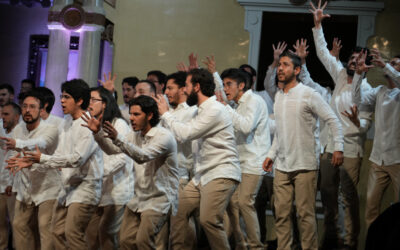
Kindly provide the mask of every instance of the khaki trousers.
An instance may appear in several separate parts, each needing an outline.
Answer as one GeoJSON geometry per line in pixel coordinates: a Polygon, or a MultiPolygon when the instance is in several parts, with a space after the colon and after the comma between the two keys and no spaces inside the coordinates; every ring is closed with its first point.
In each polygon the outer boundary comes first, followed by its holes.
{"type": "Polygon", "coordinates": [[[53,209],[53,218],[52,222],[53,240],[55,249],[80,249],[88,249],[85,237],[85,232],[91,218],[96,210],[97,206],[79,203],[72,203],[67,207],[55,202],[53,209]]]}
{"type": "Polygon", "coordinates": [[[120,232],[120,245],[121,249],[129,250],[134,249],[143,250],[156,249],[156,245],[155,242],[157,234],[160,232],[167,219],[167,214],[162,214],[158,212],[151,210],[147,210],[141,213],[134,212],[127,207],[126,206],[124,213],[123,219],[120,232]]]}
{"type": "Polygon", "coordinates": [[[295,200],[298,217],[298,222],[301,238],[301,246],[303,250],[318,249],[317,228],[315,213],[315,202],[317,182],[317,171],[312,171],[304,170],[292,172],[284,172],[277,170],[275,171],[274,186],[273,185],[275,199],[274,201],[276,218],[275,221],[276,231],[278,243],[278,250],[290,250],[292,242],[292,227],[291,229],[292,208],[293,200],[295,200]]]}
{"type": "Polygon", "coordinates": [[[0,197],[0,250],[8,249],[8,243],[10,227],[11,227],[14,215],[15,193],[14,193],[10,196],[7,195],[1,192],[0,197]]]}
{"type": "Polygon", "coordinates": [[[226,233],[223,224],[223,216],[233,193],[238,185],[237,181],[231,179],[219,178],[211,181],[204,186],[200,184],[196,187],[191,180],[188,185],[186,185],[182,194],[179,198],[179,202],[177,215],[174,218],[174,223],[175,227],[171,232],[172,249],[182,250],[185,249],[192,249],[185,246],[186,231],[189,226],[189,220],[196,208],[200,207],[200,223],[205,232],[212,249],[220,250],[221,249],[230,249],[226,233]]]}
{"type": "Polygon", "coordinates": [[[102,207],[98,207],[96,211],[93,215],[86,230],[87,241],[90,249],[96,250],[101,248],[103,250],[108,250],[119,249],[119,234],[120,228],[122,221],[125,205],[109,205],[102,207]]]}
{"type": "Polygon", "coordinates": [[[339,230],[337,225],[338,217],[338,199],[339,181],[341,188],[340,190],[342,195],[345,208],[344,211],[344,229],[345,231],[344,244],[354,247],[356,247],[358,242],[358,236],[360,231],[359,206],[359,200],[357,186],[359,181],[360,169],[362,162],[362,157],[352,158],[345,157],[342,165],[338,168],[331,165],[332,154],[326,152],[321,158],[321,163],[320,167],[321,175],[321,181],[320,185],[321,193],[321,198],[324,209],[324,226],[325,230],[324,241],[338,241],[339,237],[339,230]]]}
{"type": "Polygon", "coordinates": [[[366,214],[366,224],[368,228],[373,221],[379,216],[380,210],[381,201],[384,193],[389,184],[392,183],[395,197],[394,201],[400,201],[399,195],[400,181],[400,164],[391,165],[387,166],[379,166],[373,163],[372,163],[369,171],[368,186],[367,191],[366,214]]]}
{"type": "Polygon", "coordinates": [[[15,204],[15,215],[13,223],[13,232],[15,247],[18,250],[31,249],[35,246],[39,246],[35,239],[35,233],[37,230],[36,226],[38,226],[40,238],[40,248],[46,250],[50,249],[54,249],[53,243],[51,239],[52,235],[51,229],[52,211],[53,207],[56,200],[50,200],[43,202],[37,206],[33,204],[28,204],[21,202],[17,200],[15,204]]]}
{"type": "Polygon", "coordinates": [[[247,249],[248,244],[249,249],[263,249],[263,245],[260,240],[260,230],[256,211],[254,206],[256,197],[261,185],[263,179],[263,175],[242,174],[240,183],[232,196],[230,203],[228,206],[227,210],[235,238],[236,245],[236,249],[247,249]],[[240,225],[240,216],[242,216],[246,229],[247,239],[247,245],[245,236],[242,232],[240,225]]]}

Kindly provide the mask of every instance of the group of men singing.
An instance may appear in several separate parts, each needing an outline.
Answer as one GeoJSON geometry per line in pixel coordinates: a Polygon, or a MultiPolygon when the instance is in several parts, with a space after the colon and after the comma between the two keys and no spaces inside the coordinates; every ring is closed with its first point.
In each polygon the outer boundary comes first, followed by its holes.
{"type": "Polygon", "coordinates": [[[321,247],[325,249],[357,249],[360,228],[359,202],[357,188],[365,138],[375,111],[375,131],[369,176],[365,219],[368,227],[378,217],[382,195],[391,182],[398,202],[400,183],[400,134],[398,127],[400,120],[400,57],[395,57],[385,64],[378,50],[355,49],[345,66],[339,61],[340,41],[335,39],[331,52],[327,47],[321,24],[323,19],[328,17],[320,3],[317,7],[311,4],[315,26],[312,30],[317,56],[331,76],[335,86],[332,92],[312,80],[306,66],[307,41],[300,38],[289,52],[284,41],[273,46],[274,62],[269,66],[264,83],[265,91],[255,91],[256,71],[249,65],[224,70],[219,76],[213,56],[205,58],[206,69],[198,67],[196,55],[189,55],[190,66],[178,65],[179,71],[166,76],[160,71],[149,71],[146,81],[130,76],[122,82],[124,104],[118,107],[115,92],[115,77],[105,76],[100,87],[90,88],[83,80],[75,79],[61,84],[61,103],[64,119],[50,115],[54,102],[53,92],[43,87],[23,92],[19,106],[12,101],[14,93],[5,85],[0,85],[0,103],[2,107],[0,190],[0,249],[7,249],[8,239],[8,217],[12,226],[14,249],[196,249],[202,231],[212,249],[264,249],[265,229],[265,204],[270,200],[275,221],[278,249],[292,249],[294,229],[298,227],[301,249],[319,249],[315,209],[318,177],[324,213],[324,236],[321,247]],[[372,66],[367,61],[371,55],[374,66],[382,68],[388,83],[374,88],[368,84],[365,74],[372,66]],[[345,237],[341,239],[338,221],[338,201],[339,185],[345,209],[344,222],[345,237]]]}

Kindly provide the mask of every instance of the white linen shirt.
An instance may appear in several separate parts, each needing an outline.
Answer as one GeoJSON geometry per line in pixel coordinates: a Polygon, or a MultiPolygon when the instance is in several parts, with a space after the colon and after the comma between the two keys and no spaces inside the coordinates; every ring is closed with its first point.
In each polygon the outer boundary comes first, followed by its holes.
{"type": "Polygon", "coordinates": [[[46,120],[42,120],[42,122],[45,122],[53,125],[57,127],[58,129],[61,125],[62,127],[62,124],[64,120],[63,118],[50,114],[49,114],[48,118],[46,120]]]}
{"type": "Polygon", "coordinates": [[[56,150],[53,155],[41,154],[40,163],[33,165],[33,169],[40,171],[45,171],[49,168],[61,168],[61,172],[63,188],[60,192],[58,199],[60,204],[64,204],[68,206],[72,203],[79,203],[91,205],[98,205],[101,197],[101,193],[103,173],[103,157],[102,152],[95,141],[91,132],[88,128],[82,126],[85,122],[80,118],[73,120],[71,116],[66,116],[59,137],[59,142],[56,150]]]}
{"type": "MultiPolygon", "coordinates": [[[[368,111],[360,111],[360,128],[356,127],[347,117],[342,114],[345,111],[350,112],[350,108],[354,105],[354,101],[352,99],[352,88],[350,83],[348,85],[346,68],[343,67],[342,63],[329,53],[323,32],[322,27],[317,29],[315,27],[312,29],[313,33],[317,56],[332,78],[335,85],[330,104],[331,107],[337,116],[342,125],[344,138],[344,152],[343,150],[344,157],[354,158],[363,156],[363,150],[366,133],[370,125],[371,121],[372,113],[368,111]]],[[[326,150],[327,152],[332,153],[335,151],[335,143],[331,134],[329,134],[328,144],[326,150]]],[[[371,87],[364,78],[361,87],[361,91],[366,91],[372,88],[371,87]]]]}
{"type": "MultiPolygon", "coordinates": [[[[179,174],[180,178],[189,180],[192,175],[193,177],[194,165],[192,150],[192,141],[187,141],[182,143],[177,143],[177,151],[178,149],[177,157],[178,155],[179,174]]],[[[194,106],[190,107],[186,102],[182,102],[174,109],[170,107],[169,111],[176,119],[182,122],[187,122],[191,120],[195,115],[198,107],[194,106]]],[[[161,125],[168,129],[168,124],[161,120],[161,125]]]]}
{"type": "MultiPolygon", "coordinates": [[[[49,169],[44,172],[34,171],[30,169],[23,169],[15,175],[13,190],[18,193],[16,197],[18,201],[37,206],[43,202],[49,200],[53,200],[57,198],[61,188],[61,172],[57,169],[49,169]]],[[[57,127],[46,122],[40,121],[38,127],[31,131],[28,131],[25,123],[21,123],[14,128],[13,137],[16,141],[15,151],[25,150],[23,151],[35,151],[36,144],[42,153],[50,155],[54,153],[58,143],[58,131],[57,127]]]]}
{"type": "Polygon", "coordinates": [[[330,107],[316,91],[300,83],[286,93],[281,90],[278,91],[275,97],[274,112],[276,124],[276,131],[273,143],[267,156],[275,162],[276,169],[287,172],[302,170],[316,170],[318,167],[318,162],[316,156],[320,150],[315,138],[316,122],[318,117],[328,125],[334,135],[335,143],[335,151],[343,151],[343,139],[341,126],[336,116],[330,107]]]}
{"type": "MultiPolygon", "coordinates": [[[[387,86],[381,85],[368,91],[360,92],[360,84],[363,77],[357,74],[355,74],[353,81],[353,91],[355,96],[356,104],[359,106],[366,106],[375,110],[375,130],[372,151],[369,160],[378,165],[391,165],[400,163],[400,132],[399,128],[400,120],[400,86],[399,82],[394,81],[397,87],[392,89],[388,88],[387,86]]],[[[384,73],[388,73],[386,69],[384,73]]]]}
{"type": "Polygon", "coordinates": [[[191,140],[198,139],[196,145],[199,151],[196,154],[196,158],[195,176],[191,179],[196,186],[201,183],[204,187],[209,182],[218,178],[225,178],[241,181],[241,172],[235,140],[234,132],[231,118],[225,106],[216,100],[216,96],[211,96],[198,107],[196,116],[188,122],[184,123],[179,121],[169,112],[164,113],[160,118],[165,122],[175,135],[175,137],[179,143],[191,140]]]}
{"type": "Polygon", "coordinates": [[[233,109],[227,105],[228,110],[232,118],[240,164],[242,173],[257,175],[263,175],[267,173],[261,167],[271,145],[269,126],[269,119],[267,107],[263,99],[259,95],[254,94],[252,90],[247,90],[241,97],[238,102],[237,108],[233,109]]]}
{"type": "MultiPolygon", "coordinates": [[[[8,169],[4,168],[7,166],[6,160],[12,155],[13,151],[9,151],[5,150],[5,144],[1,139],[0,141],[1,145],[0,150],[0,193],[4,193],[7,186],[13,186],[13,182],[14,176],[10,173],[8,169]]],[[[2,119],[0,119],[1,123],[0,135],[3,137],[7,137],[9,138],[13,136],[13,131],[7,134],[7,132],[3,129],[2,125],[2,119]]]]}
{"type": "MultiPolygon", "coordinates": [[[[107,153],[103,151],[104,171],[102,193],[101,199],[99,205],[100,207],[110,205],[125,205],[133,198],[134,192],[134,181],[133,164],[133,160],[124,153],[108,155],[107,153]]],[[[121,136],[125,136],[132,131],[127,123],[121,118],[116,118],[112,123],[114,127],[121,135],[121,136]]]]}
{"type": "Polygon", "coordinates": [[[178,193],[179,177],[177,158],[177,147],[176,142],[171,132],[164,128],[157,126],[151,128],[144,136],[139,132],[131,132],[124,137],[119,133],[117,137],[112,143],[104,138],[105,132],[102,130],[94,136],[96,140],[104,151],[109,154],[125,153],[135,161],[134,166],[134,176],[135,182],[134,195],[127,205],[129,209],[135,212],[141,213],[147,210],[152,210],[166,215],[172,208],[172,214],[176,213],[178,199],[177,198],[178,193]]]}

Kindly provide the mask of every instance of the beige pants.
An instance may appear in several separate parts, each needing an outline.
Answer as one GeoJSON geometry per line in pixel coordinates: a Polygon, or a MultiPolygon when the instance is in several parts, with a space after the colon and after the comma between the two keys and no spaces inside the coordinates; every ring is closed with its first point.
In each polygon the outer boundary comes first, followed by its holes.
{"type": "Polygon", "coordinates": [[[96,250],[101,248],[103,250],[108,250],[119,249],[119,234],[120,228],[122,221],[125,205],[109,205],[102,207],[98,207],[96,211],[93,215],[86,230],[87,241],[90,249],[96,250]]]}
{"type": "Polygon", "coordinates": [[[236,249],[247,249],[248,244],[249,249],[263,249],[263,245],[260,240],[260,231],[257,214],[254,205],[257,194],[263,180],[263,176],[259,175],[246,174],[242,174],[241,182],[235,191],[228,206],[227,210],[235,238],[236,245],[236,249]],[[245,226],[245,230],[247,235],[247,245],[245,236],[242,232],[240,225],[240,216],[242,216],[245,226]]]}
{"type": "Polygon", "coordinates": [[[51,241],[52,235],[51,229],[52,213],[53,207],[55,203],[55,200],[50,200],[43,202],[37,206],[33,204],[28,204],[21,202],[17,200],[15,204],[15,214],[13,224],[13,233],[16,250],[31,249],[39,245],[35,239],[35,235],[38,225],[38,229],[40,237],[40,247],[45,250],[54,248],[52,240],[51,241]]]}
{"type": "Polygon", "coordinates": [[[53,240],[55,249],[88,249],[88,246],[86,242],[85,235],[86,229],[92,216],[96,210],[97,206],[79,203],[72,203],[67,207],[61,205],[56,201],[53,208],[53,218],[52,222],[53,240]]]}
{"type": "Polygon", "coordinates": [[[10,227],[12,224],[13,219],[14,215],[15,193],[14,193],[10,196],[7,195],[3,193],[1,194],[0,195],[0,250],[8,249],[8,243],[10,227]]]}
{"type": "Polygon", "coordinates": [[[274,203],[276,216],[275,221],[276,231],[278,243],[278,250],[290,250],[292,242],[292,224],[291,219],[293,199],[295,200],[297,212],[298,212],[298,225],[300,230],[301,240],[301,246],[303,250],[318,249],[317,228],[315,213],[315,203],[317,180],[317,171],[306,171],[306,170],[291,172],[283,172],[276,169],[273,189],[275,198],[274,203]]]}
{"type": "Polygon", "coordinates": [[[394,201],[400,201],[399,195],[400,181],[400,164],[398,164],[387,166],[379,166],[373,163],[372,164],[369,173],[367,193],[366,214],[366,224],[368,228],[373,221],[379,216],[380,210],[381,201],[384,193],[389,184],[392,183],[395,197],[394,201]]]}
{"type": "Polygon", "coordinates": [[[324,241],[338,241],[339,237],[339,230],[337,225],[338,215],[338,201],[339,181],[341,188],[340,190],[342,195],[345,208],[344,213],[344,228],[345,232],[344,243],[350,246],[356,247],[360,230],[359,207],[359,200],[357,188],[359,180],[360,169],[362,162],[362,158],[349,158],[345,157],[342,165],[338,168],[331,165],[332,154],[326,152],[321,158],[321,198],[324,209],[324,228],[325,230],[324,241]]]}
{"type": "Polygon", "coordinates": [[[174,223],[175,227],[171,232],[172,249],[176,250],[190,249],[185,245],[186,231],[189,226],[189,219],[193,214],[196,208],[200,207],[200,223],[205,232],[212,249],[230,249],[226,233],[223,224],[223,216],[233,193],[238,185],[237,181],[229,179],[220,178],[211,181],[204,186],[201,185],[195,186],[192,181],[185,187],[183,192],[179,199],[178,211],[176,216],[174,218],[174,223]]]}
{"type": "Polygon", "coordinates": [[[127,207],[126,206],[124,213],[123,219],[120,232],[120,245],[121,249],[149,250],[156,248],[155,240],[157,235],[161,230],[167,219],[167,215],[151,210],[147,210],[141,213],[134,212],[127,207]]]}

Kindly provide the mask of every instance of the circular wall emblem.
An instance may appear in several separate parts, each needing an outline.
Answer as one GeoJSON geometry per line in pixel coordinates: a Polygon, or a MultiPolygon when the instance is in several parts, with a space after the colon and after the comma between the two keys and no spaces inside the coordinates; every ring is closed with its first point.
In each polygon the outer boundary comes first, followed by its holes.
{"type": "Polygon", "coordinates": [[[80,5],[72,4],[73,5],[68,5],[63,8],[60,14],[60,21],[65,28],[71,30],[76,30],[80,28],[85,22],[85,12],[81,6],[80,5]]]}

